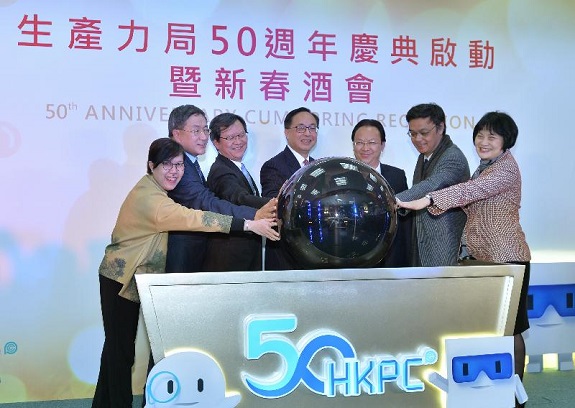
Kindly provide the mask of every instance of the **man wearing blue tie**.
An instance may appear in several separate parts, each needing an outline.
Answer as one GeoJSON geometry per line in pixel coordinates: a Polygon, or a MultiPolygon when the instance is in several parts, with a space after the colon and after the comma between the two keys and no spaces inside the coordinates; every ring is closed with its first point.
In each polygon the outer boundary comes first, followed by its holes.
{"type": "MultiPolygon", "coordinates": [[[[223,113],[213,118],[210,124],[210,138],[218,151],[218,155],[210,169],[207,180],[208,187],[220,198],[237,205],[244,205],[256,208],[260,208],[269,202],[270,198],[261,197],[257,186],[243,162],[249,139],[246,122],[241,116],[231,113],[223,113]]],[[[254,234],[212,234],[208,240],[208,249],[203,268],[206,271],[251,271],[262,270],[262,238],[254,234]],[[225,250],[225,257],[221,254],[225,250]]]]}
{"type": "MultiPolygon", "coordinates": [[[[237,205],[218,197],[207,187],[206,182],[198,162],[198,157],[205,153],[210,133],[205,112],[193,105],[182,105],[172,111],[168,120],[169,136],[182,145],[185,151],[184,161],[185,165],[184,175],[178,185],[168,194],[173,200],[189,208],[210,211],[243,218],[249,220],[264,218],[275,218],[277,204],[276,200],[270,201],[259,209],[246,205],[237,205]]],[[[207,251],[208,237],[206,233],[184,232],[170,232],[168,240],[168,247],[166,267],[166,272],[196,272],[203,271],[203,266],[207,251]]]]}

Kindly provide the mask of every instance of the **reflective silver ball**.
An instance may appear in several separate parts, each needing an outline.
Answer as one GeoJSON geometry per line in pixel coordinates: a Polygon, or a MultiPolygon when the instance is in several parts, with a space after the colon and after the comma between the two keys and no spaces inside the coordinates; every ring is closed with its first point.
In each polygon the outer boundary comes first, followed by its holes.
{"type": "Polygon", "coordinates": [[[376,265],[384,258],[394,239],[397,227],[397,216],[393,191],[384,178],[368,165],[354,159],[345,157],[336,157],[317,160],[297,171],[284,185],[279,193],[278,214],[282,243],[300,264],[309,268],[331,268],[368,267],[376,265]]]}

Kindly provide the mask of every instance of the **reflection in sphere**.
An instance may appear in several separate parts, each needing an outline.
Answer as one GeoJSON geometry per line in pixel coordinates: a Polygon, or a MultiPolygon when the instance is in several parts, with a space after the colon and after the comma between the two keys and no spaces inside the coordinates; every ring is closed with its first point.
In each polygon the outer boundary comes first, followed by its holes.
{"type": "Polygon", "coordinates": [[[301,265],[311,268],[373,267],[382,260],[390,247],[395,235],[397,227],[394,193],[384,178],[368,165],[351,158],[335,157],[315,161],[297,171],[284,185],[279,194],[278,213],[280,221],[281,242],[301,265]]]}

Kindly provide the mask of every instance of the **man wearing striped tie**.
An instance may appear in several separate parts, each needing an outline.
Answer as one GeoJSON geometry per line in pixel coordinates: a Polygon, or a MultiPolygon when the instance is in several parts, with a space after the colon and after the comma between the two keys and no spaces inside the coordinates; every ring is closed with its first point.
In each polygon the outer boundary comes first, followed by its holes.
{"type": "MultiPolygon", "coordinates": [[[[220,198],[237,205],[244,205],[255,208],[260,208],[269,202],[270,198],[261,197],[256,184],[243,161],[248,145],[249,137],[245,120],[241,116],[231,113],[223,113],[213,118],[210,124],[210,138],[219,153],[210,169],[207,180],[208,188],[220,198]]],[[[208,248],[203,268],[204,271],[253,271],[262,270],[262,238],[255,234],[212,234],[208,239],[208,248]],[[225,250],[225,257],[221,252],[225,250]]]]}

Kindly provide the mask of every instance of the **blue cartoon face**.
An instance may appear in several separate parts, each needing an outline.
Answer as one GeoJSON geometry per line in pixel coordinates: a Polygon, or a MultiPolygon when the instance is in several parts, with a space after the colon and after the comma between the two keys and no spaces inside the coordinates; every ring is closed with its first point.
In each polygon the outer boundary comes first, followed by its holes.
{"type": "Polygon", "coordinates": [[[528,292],[528,315],[529,319],[537,319],[542,318],[549,306],[552,306],[558,315],[562,317],[575,317],[575,284],[558,285],[544,285],[530,286],[528,292]]]}
{"type": "Polygon", "coordinates": [[[565,354],[565,360],[560,360],[559,364],[562,369],[572,369],[573,365],[571,354],[575,349],[573,341],[575,334],[575,283],[563,284],[535,285],[529,287],[527,305],[530,328],[525,338],[526,348],[530,356],[529,371],[540,371],[542,366],[542,355],[549,353],[565,354]],[[540,363],[536,363],[539,356],[540,363]]]}
{"type": "Polygon", "coordinates": [[[218,364],[209,356],[203,353],[190,351],[173,354],[161,360],[150,372],[146,385],[146,407],[194,406],[194,408],[234,408],[240,401],[242,397],[238,394],[226,395],[224,376],[218,364]]]}
{"type": "Polygon", "coordinates": [[[454,357],[452,361],[452,372],[453,380],[459,384],[468,383],[472,386],[482,371],[490,380],[496,380],[509,379],[514,373],[513,359],[510,353],[499,353],[495,354],[490,354],[454,357]]]}
{"type": "Polygon", "coordinates": [[[513,357],[514,341],[512,336],[494,337],[458,338],[445,340],[445,359],[447,374],[446,378],[437,372],[430,374],[429,381],[446,393],[447,407],[485,408],[494,406],[503,407],[514,407],[516,393],[522,386],[518,376],[514,374],[514,361],[513,357]]]}

